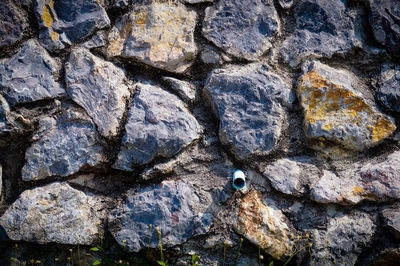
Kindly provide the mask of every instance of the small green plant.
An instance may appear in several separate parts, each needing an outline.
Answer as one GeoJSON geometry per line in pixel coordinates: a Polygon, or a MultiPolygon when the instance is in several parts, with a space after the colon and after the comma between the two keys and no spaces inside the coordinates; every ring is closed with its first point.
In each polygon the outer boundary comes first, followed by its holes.
{"type": "Polygon", "coordinates": [[[310,237],[308,233],[306,235],[308,250],[310,257],[310,262],[311,266],[314,266],[312,255],[312,249],[311,251],[312,243],[310,241],[310,237]]]}
{"type": "Polygon", "coordinates": [[[150,248],[151,241],[152,237],[151,230],[152,232],[152,224],[150,224],[149,227],[149,235],[148,248],[150,248]]]}
{"type": "Polygon", "coordinates": [[[156,229],[158,233],[159,238],[160,254],[161,260],[156,262],[161,266],[169,266],[168,262],[164,257],[163,253],[162,242],[161,231],[159,227],[156,228],[156,229]]]}
{"type": "Polygon", "coordinates": [[[73,250],[71,249],[69,249],[70,253],[71,263],[71,265],[74,265],[73,260],[73,250]]]}
{"type": "Polygon", "coordinates": [[[330,241],[328,238],[326,248],[324,260],[326,266],[327,264],[327,260],[329,249],[329,245],[330,241]]]}
{"type": "Polygon", "coordinates": [[[223,266],[225,266],[226,254],[227,247],[228,245],[226,241],[224,243],[224,249],[223,262],[223,266]]]}
{"type": "Polygon", "coordinates": [[[243,238],[240,238],[240,243],[237,255],[235,262],[235,266],[237,265],[240,257],[240,253],[243,241],[243,238]]]}
{"type": "MultiPolygon", "coordinates": [[[[308,242],[306,245],[300,248],[300,247],[299,243],[296,243],[296,244],[295,248],[293,252],[289,258],[284,264],[284,266],[285,266],[290,262],[292,258],[300,252],[308,247],[311,248],[312,244],[313,243],[308,242]]],[[[300,241],[302,238],[301,234],[299,237],[298,235],[298,240],[300,241]]]]}
{"type": "Polygon", "coordinates": [[[192,266],[199,266],[200,264],[200,255],[192,255],[192,266]]]}

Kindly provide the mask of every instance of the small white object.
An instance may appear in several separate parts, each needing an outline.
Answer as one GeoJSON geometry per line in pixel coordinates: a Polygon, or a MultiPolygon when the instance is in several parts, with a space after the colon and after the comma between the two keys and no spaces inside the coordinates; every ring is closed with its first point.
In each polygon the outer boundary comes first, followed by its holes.
{"type": "Polygon", "coordinates": [[[236,170],[233,175],[233,187],[238,190],[245,188],[246,184],[245,176],[244,172],[240,170],[236,170]]]}

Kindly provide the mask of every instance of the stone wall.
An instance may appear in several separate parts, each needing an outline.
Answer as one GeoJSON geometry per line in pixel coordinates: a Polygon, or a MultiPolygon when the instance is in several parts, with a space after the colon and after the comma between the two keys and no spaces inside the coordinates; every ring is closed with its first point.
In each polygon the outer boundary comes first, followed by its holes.
{"type": "Polygon", "coordinates": [[[2,0],[0,4],[0,189],[0,265],[6,265],[34,261],[44,265],[70,262],[68,258],[85,265],[106,257],[132,263],[159,260],[159,231],[171,265],[189,265],[193,254],[201,255],[201,265],[233,265],[254,265],[287,260],[295,250],[304,247],[292,260],[292,265],[392,265],[400,260],[400,135],[397,129],[400,119],[400,2],[391,0],[91,0],[2,0]],[[244,171],[247,183],[243,190],[232,188],[232,175],[236,168],[244,171]],[[107,245],[107,254],[90,251],[91,246],[107,245]]]}

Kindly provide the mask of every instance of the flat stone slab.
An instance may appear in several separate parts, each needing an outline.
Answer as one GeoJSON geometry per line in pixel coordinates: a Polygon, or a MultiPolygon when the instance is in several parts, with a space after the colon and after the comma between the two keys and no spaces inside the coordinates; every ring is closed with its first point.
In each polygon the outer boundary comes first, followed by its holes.
{"type": "Polygon", "coordinates": [[[219,137],[222,143],[229,146],[232,152],[238,159],[247,160],[253,156],[262,156],[271,153],[277,146],[278,141],[282,133],[282,129],[286,118],[283,105],[288,105],[290,101],[290,88],[279,76],[271,72],[269,68],[260,64],[252,64],[243,66],[230,66],[212,71],[206,81],[204,91],[212,107],[220,122],[219,129],[219,137]]]}
{"type": "Polygon", "coordinates": [[[106,206],[102,198],[94,196],[89,196],[82,192],[71,187],[67,184],[58,182],[24,191],[19,197],[7,210],[0,219],[0,224],[5,230],[9,238],[16,241],[23,241],[34,242],[42,244],[47,243],[92,245],[100,242],[100,236],[104,236],[104,220],[106,216],[102,209],[106,206]]]}
{"type": "Polygon", "coordinates": [[[58,72],[58,67],[55,61],[39,43],[35,40],[31,39],[25,43],[21,50],[9,59],[0,60],[0,88],[3,92],[6,98],[11,105],[58,97],[64,95],[65,91],[55,79],[55,76],[58,72]]]}
{"type": "Polygon", "coordinates": [[[246,1],[236,0],[220,0],[214,5],[206,9],[202,32],[205,37],[219,47],[223,49],[228,53],[236,57],[243,58],[247,60],[256,60],[267,51],[271,46],[271,42],[273,38],[280,30],[280,22],[272,0],[250,0],[246,1]]]}
{"type": "Polygon", "coordinates": [[[334,55],[345,55],[355,48],[361,48],[362,44],[360,39],[357,35],[358,28],[356,28],[353,15],[351,15],[345,1],[337,0],[305,0],[297,4],[294,13],[296,19],[295,30],[282,44],[282,52],[284,60],[294,67],[301,63],[302,59],[310,58],[331,57],[334,55]]]}
{"type": "Polygon", "coordinates": [[[78,104],[84,108],[89,115],[94,121],[100,134],[105,137],[112,137],[118,135],[118,129],[120,125],[121,119],[125,111],[126,101],[130,94],[127,83],[124,71],[113,64],[105,61],[93,55],[87,49],[79,48],[72,51],[65,65],[65,79],[67,86],[67,91],[70,97],[78,104]]]}
{"type": "Polygon", "coordinates": [[[46,49],[53,50],[62,49],[74,43],[80,42],[97,30],[110,26],[110,21],[105,10],[104,10],[99,1],[95,0],[34,0],[34,9],[37,21],[39,22],[40,33],[39,37],[42,44],[46,49]]]}
{"type": "Polygon", "coordinates": [[[123,170],[132,171],[135,165],[143,165],[149,163],[154,159],[158,157],[166,158],[171,157],[200,137],[201,130],[200,126],[195,118],[187,109],[182,101],[176,96],[156,86],[148,84],[137,84],[135,98],[128,114],[128,120],[125,126],[126,133],[123,138],[121,150],[116,161],[112,168],[123,170]]]}
{"type": "Polygon", "coordinates": [[[13,4],[11,0],[4,0],[0,2],[0,47],[9,46],[14,44],[22,39],[24,32],[28,27],[26,18],[25,17],[26,15],[13,4]]]}
{"type": "Polygon", "coordinates": [[[382,162],[376,159],[372,159],[363,165],[357,164],[351,167],[347,170],[340,171],[336,174],[326,171],[320,180],[316,183],[311,192],[312,198],[316,201],[323,203],[356,204],[363,200],[382,202],[400,198],[400,152],[397,151],[389,155],[382,162]]]}
{"type": "MultiPolygon", "coordinates": [[[[335,69],[315,61],[311,61],[303,64],[303,75],[300,77],[297,88],[297,94],[304,113],[304,128],[306,135],[309,140],[314,141],[312,148],[319,150],[324,150],[329,145],[355,151],[362,151],[380,144],[383,140],[387,138],[395,131],[396,127],[393,119],[379,111],[376,107],[375,103],[369,99],[365,98],[361,90],[356,90],[353,86],[356,82],[352,75],[348,71],[335,69]]],[[[333,150],[329,157],[336,157],[344,156],[345,152],[338,150],[333,150]]]]}
{"type": "Polygon", "coordinates": [[[110,43],[107,49],[108,56],[119,56],[130,59],[133,59],[151,66],[172,72],[179,73],[183,73],[192,65],[197,54],[197,48],[194,39],[194,32],[197,20],[197,14],[180,3],[154,1],[146,4],[136,4],[131,12],[122,17],[111,30],[108,37],[110,43]]]}
{"type": "Polygon", "coordinates": [[[27,150],[25,154],[25,164],[22,170],[22,180],[29,181],[43,179],[53,176],[68,176],[78,172],[81,168],[89,166],[93,167],[105,162],[105,155],[102,147],[99,142],[99,138],[94,125],[90,120],[70,111],[68,111],[56,119],[50,118],[44,123],[46,128],[37,139],[27,150]]]}
{"type": "Polygon", "coordinates": [[[193,187],[181,181],[163,181],[162,183],[145,188],[136,191],[132,189],[127,192],[126,199],[123,204],[112,211],[109,218],[110,230],[117,242],[127,250],[136,252],[148,247],[155,248],[159,247],[159,238],[156,227],[161,231],[163,247],[169,247],[184,243],[191,237],[198,235],[207,233],[213,220],[213,215],[210,213],[198,213],[194,212],[195,206],[201,204],[199,198],[195,192],[193,187]],[[152,230],[150,235],[149,225],[152,225],[152,230]]]}

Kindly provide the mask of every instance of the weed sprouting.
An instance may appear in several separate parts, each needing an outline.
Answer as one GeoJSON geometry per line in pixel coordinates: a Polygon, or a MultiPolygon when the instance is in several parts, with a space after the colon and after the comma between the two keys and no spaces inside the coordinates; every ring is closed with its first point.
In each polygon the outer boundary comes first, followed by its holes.
{"type": "Polygon", "coordinates": [[[162,244],[162,236],[161,231],[159,227],[156,228],[156,229],[158,233],[159,239],[160,254],[161,260],[156,262],[158,263],[158,264],[162,266],[167,266],[169,265],[167,260],[164,258],[162,244]]]}

